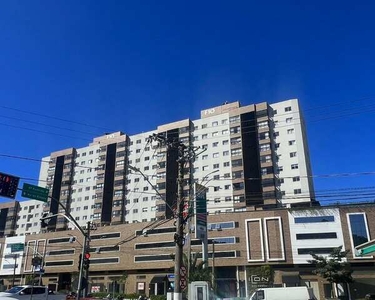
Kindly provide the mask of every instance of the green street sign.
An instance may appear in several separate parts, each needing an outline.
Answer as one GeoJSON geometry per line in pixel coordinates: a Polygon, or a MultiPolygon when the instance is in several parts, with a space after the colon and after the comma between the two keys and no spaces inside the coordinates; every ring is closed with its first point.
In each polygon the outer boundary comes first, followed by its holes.
{"type": "Polygon", "coordinates": [[[49,190],[38,186],[25,183],[23,185],[22,193],[22,197],[38,200],[43,202],[47,202],[49,190]]]}
{"type": "Polygon", "coordinates": [[[22,243],[14,243],[16,244],[11,244],[11,252],[16,252],[23,251],[24,249],[24,244],[22,243]]]}
{"type": "Polygon", "coordinates": [[[374,254],[375,250],[375,245],[370,245],[372,246],[368,246],[358,251],[360,256],[364,256],[370,254],[374,254]]]}

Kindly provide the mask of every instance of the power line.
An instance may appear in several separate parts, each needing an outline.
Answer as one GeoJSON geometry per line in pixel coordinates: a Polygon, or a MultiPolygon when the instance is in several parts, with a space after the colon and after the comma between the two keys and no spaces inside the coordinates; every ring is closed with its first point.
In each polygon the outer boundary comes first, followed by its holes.
{"type": "Polygon", "coordinates": [[[62,127],[44,123],[40,122],[39,122],[13,117],[8,116],[0,115],[1,118],[4,118],[12,120],[24,122],[32,124],[40,125],[53,128],[70,131],[88,135],[95,135],[95,133],[82,131],[69,128],[62,127]]]}
{"type": "Polygon", "coordinates": [[[8,106],[1,105],[0,108],[1,108],[14,111],[32,115],[38,116],[46,118],[53,119],[60,121],[71,123],[84,126],[95,128],[99,129],[104,130],[115,132],[116,130],[111,129],[94,125],[86,123],[84,123],[72,120],[69,120],[57,117],[39,113],[33,112],[28,111],[10,107],[8,106]]]}

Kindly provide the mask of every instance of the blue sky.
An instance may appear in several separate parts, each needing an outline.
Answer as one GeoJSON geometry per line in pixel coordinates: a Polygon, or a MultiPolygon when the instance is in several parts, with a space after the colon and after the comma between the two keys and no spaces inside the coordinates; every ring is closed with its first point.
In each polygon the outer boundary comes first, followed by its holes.
{"type": "MultiPolygon", "coordinates": [[[[95,136],[112,129],[132,134],[154,129],[157,125],[187,118],[198,119],[200,110],[221,104],[225,101],[240,100],[243,105],[265,101],[273,102],[298,97],[305,114],[314,174],[375,171],[374,149],[375,67],[375,24],[373,17],[375,6],[374,1],[314,1],[304,4],[294,1],[122,1],[3,1],[0,13],[0,97],[0,123],[2,130],[0,153],[39,158],[59,149],[84,146],[95,136]],[[96,126],[100,129],[10,110],[5,107],[29,111],[96,126]],[[17,128],[9,125],[76,137],[70,138],[17,128]],[[49,124],[44,126],[12,119],[8,117],[49,124]],[[81,132],[65,131],[50,126],[66,127],[81,132]]],[[[334,178],[316,178],[316,190],[373,186],[375,176],[351,176],[334,178]]],[[[0,171],[25,177],[38,178],[39,163],[0,157],[0,171]]]]}

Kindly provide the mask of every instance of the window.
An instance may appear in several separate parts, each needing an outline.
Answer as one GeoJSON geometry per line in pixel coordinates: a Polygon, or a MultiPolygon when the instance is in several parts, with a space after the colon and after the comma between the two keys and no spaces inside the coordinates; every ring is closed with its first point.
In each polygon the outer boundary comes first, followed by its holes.
{"type": "Polygon", "coordinates": [[[229,118],[229,122],[232,124],[233,123],[239,122],[240,120],[240,116],[234,116],[229,118]]]}
{"type": "Polygon", "coordinates": [[[133,209],[133,213],[138,213],[138,209],[133,209]]]}
{"type": "Polygon", "coordinates": [[[136,144],[141,144],[141,140],[140,139],[136,141],[136,144]]]}
{"type": "Polygon", "coordinates": [[[337,236],[336,232],[329,232],[325,233],[306,233],[296,234],[296,239],[299,240],[317,239],[333,239],[337,238],[337,236]]]}
{"type": "Polygon", "coordinates": [[[224,162],[223,165],[225,167],[229,167],[230,166],[230,162],[224,162]]]}
{"type": "Polygon", "coordinates": [[[208,159],[208,155],[203,155],[202,158],[202,160],[204,160],[208,159]]]}
{"type": "Polygon", "coordinates": [[[242,149],[240,148],[236,149],[232,149],[231,151],[231,155],[233,156],[237,156],[242,155],[242,149]]]}
{"type": "Polygon", "coordinates": [[[295,157],[297,156],[297,152],[291,152],[290,155],[291,159],[293,157],[295,157]]]}
{"type": "Polygon", "coordinates": [[[292,140],[288,142],[290,146],[291,145],[295,145],[296,143],[296,141],[294,140],[292,140]]]}
{"type": "Polygon", "coordinates": [[[223,125],[228,124],[228,121],[229,120],[225,119],[221,121],[222,126],[223,125]]]}
{"type": "Polygon", "coordinates": [[[293,119],[294,118],[286,118],[286,123],[291,123],[293,119]]]}
{"type": "Polygon", "coordinates": [[[214,192],[216,192],[220,190],[220,187],[219,186],[215,186],[214,188],[214,192]]]}
{"type": "Polygon", "coordinates": [[[222,130],[222,135],[224,135],[229,134],[229,130],[225,129],[226,130],[222,130]]]}
{"type": "Polygon", "coordinates": [[[230,189],[230,185],[225,185],[224,188],[225,190],[229,190],[230,189]]]}
{"type": "Polygon", "coordinates": [[[213,153],[213,158],[218,158],[219,157],[219,153],[213,153]]]}
{"type": "Polygon", "coordinates": [[[143,202],[147,202],[148,201],[148,197],[143,197],[143,202]]]}
{"type": "Polygon", "coordinates": [[[259,145],[260,152],[270,151],[271,149],[270,144],[261,144],[263,145],[259,145]]]}
{"type": "Polygon", "coordinates": [[[202,137],[202,139],[207,139],[208,138],[208,134],[203,134],[202,137]]]}
{"type": "Polygon", "coordinates": [[[328,247],[326,248],[299,248],[297,251],[299,255],[310,255],[311,253],[320,255],[323,254],[329,254],[336,248],[328,247]]]}
{"type": "Polygon", "coordinates": [[[212,135],[213,137],[218,136],[218,132],[213,132],[212,135]]]}
{"type": "Polygon", "coordinates": [[[260,159],[261,163],[266,163],[271,162],[271,156],[269,155],[265,155],[267,156],[261,156],[260,159]]]}
{"type": "Polygon", "coordinates": [[[220,198],[215,198],[214,201],[214,203],[220,203],[220,201],[221,203],[220,198]]]}
{"type": "Polygon", "coordinates": [[[294,177],[293,178],[293,182],[297,182],[300,181],[300,177],[298,176],[294,177]]]}
{"type": "Polygon", "coordinates": [[[202,144],[202,149],[207,149],[208,148],[208,144],[204,144],[203,146],[202,144]]]}
{"type": "Polygon", "coordinates": [[[285,107],[285,112],[289,112],[293,109],[289,106],[287,107],[285,107]]]}
{"type": "Polygon", "coordinates": [[[213,178],[213,180],[220,180],[220,175],[214,175],[213,178]]]}
{"type": "Polygon", "coordinates": [[[229,151],[223,151],[223,156],[228,156],[229,155],[229,151]]]}
{"type": "Polygon", "coordinates": [[[283,171],[283,166],[278,166],[277,171],[278,173],[279,171],[279,173],[283,171]]]}
{"type": "Polygon", "coordinates": [[[133,203],[138,203],[139,199],[138,198],[134,198],[136,199],[133,199],[133,203]]]}
{"type": "Polygon", "coordinates": [[[288,129],[287,132],[287,134],[293,134],[294,133],[294,129],[288,129]]]}
{"type": "Polygon", "coordinates": [[[313,223],[330,222],[334,222],[334,216],[315,216],[313,217],[295,217],[294,220],[296,224],[301,223],[313,223]]]}
{"type": "Polygon", "coordinates": [[[203,129],[207,128],[207,124],[202,124],[201,128],[203,129]]]}
{"type": "Polygon", "coordinates": [[[213,147],[217,147],[219,143],[218,142],[214,142],[212,145],[213,147]]]}
{"type": "Polygon", "coordinates": [[[264,128],[268,127],[268,121],[262,121],[264,122],[259,122],[258,124],[258,128],[264,128]]]}
{"type": "Polygon", "coordinates": [[[229,144],[229,140],[223,140],[222,143],[222,145],[228,145],[229,144]]]}
{"type": "Polygon", "coordinates": [[[219,169],[219,164],[214,164],[213,167],[213,169],[219,169]]]}
{"type": "Polygon", "coordinates": [[[202,170],[205,171],[209,170],[209,166],[207,165],[205,166],[204,167],[203,165],[202,170]]]}
{"type": "Polygon", "coordinates": [[[298,164],[292,164],[291,167],[291,169],[298,169],[298,164]]]}
{"type": "Polygon", "coordinates": [[[301,194],[301,189],[294,189],[294,194],[301,194]]]}
{"type": "Polygon", "coordinates": [[[361,244],[365,243],[369,241],[369,235],[366,217],[365,213],[355,213],[351,214],[347,214],[348,222],[350,226],[349,226],[352,244],[353,248],[361,244]]]}
{"type": "Polygon", "coordinates": [[[213,123],[212,121],[212,127],[218,126],[218,121],[214,121],[213,123]]]}

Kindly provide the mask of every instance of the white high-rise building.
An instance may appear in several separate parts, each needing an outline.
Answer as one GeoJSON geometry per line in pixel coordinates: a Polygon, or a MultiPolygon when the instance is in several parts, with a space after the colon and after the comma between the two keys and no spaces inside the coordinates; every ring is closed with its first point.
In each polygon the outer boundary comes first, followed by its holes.
{"type": "MultiPolygon", "coordinates": [[[[297,98],[272,104],[264,103],[242,106],[239,102],[227,103],[220,106],[201,111],[201,118],[193,121],[189,119],[159,126],[153,131],[129,136],[119,131],[96,138],[86,147],[77,149],[71,148],[55,152],[44,158],[41,167],[39,185],[49,187],[52,200],[46,204],[32,200],[21,203],[26,216],[20,215],[17,233],[24,234],[36,232],[40,229],[39,217],[43,212],[64,213],[58,205],[57,199],[66,207],[77,222],[83,226],[89,221],[104,224],[111,224],[133,222],[142,222],[171,217],[176,203],[178,166],[177,161],[177,150],[172,147],[159,146],[149,140],[150,135],[159,134],[169,141],[179,141],[189,147],[199,147],[197,157],[186,166],[184,195],[189,199],[194,200],[192,185],[196,182],[208,187],[207,206],[210,213],[221,213],[297,205],[309,205],[314,199],[314,193],[311,168],[304,123],[297,98]],[[30,217],[30,206],[34,217],[30,217]]],[[[63,216],[51,220],[48,226],[48,230],[62,230],[73,226],[63,216]]]]}

